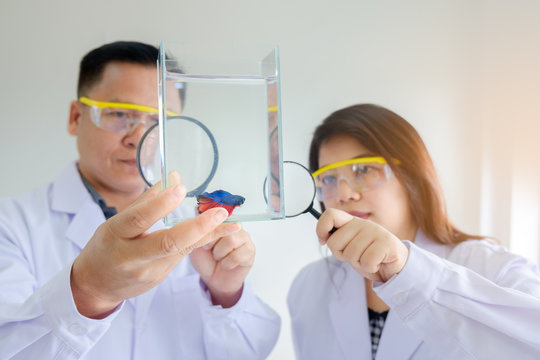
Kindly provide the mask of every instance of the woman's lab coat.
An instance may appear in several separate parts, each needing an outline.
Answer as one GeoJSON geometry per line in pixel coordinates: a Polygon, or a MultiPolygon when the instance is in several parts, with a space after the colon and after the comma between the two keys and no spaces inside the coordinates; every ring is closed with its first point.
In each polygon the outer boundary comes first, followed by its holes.
{"type": "MultiPolygon", "coordinates": [[[[414,243],[405,241],[411,252],[403,270],[386,282],[373,284],[375,292],[390,308],[379,344],[376,358],[393,360],[408,359],[540,359],[540,276],[536,267],[525,259],[508,252],[503,248],[486,241],[471,240],[454,246],[441,245],[430,241],[419,230],[414,243]]],[[[371,359],[371,341],[363,277],[347,264],[331,257],[310,264],[301,271],[292,284],[288,299],[297,358],[313,360],[322,359],[371,359]]]]}
{"type": "MultiPolygon", "coordinates": [[[[126,301],[113,314],[102,320],[93,320],[80,315],[75,307],[70,290],[70,270],[73,261],[105,218],[98,205],[94,202],[81,181],[75,165],[70,165],[55,182],[46,187],[29,193],[18,199],[4,200],[0,206],[0,359],[145,359],[236,359],[259,359],[267,356],[277,340],[280,324],[278,315],[255,296],[249,286],[245,285],[241,299],[233,308],[224,309],[219,306],[213,306],[188,258],[184,259],[161,284],[140,296],[126,301]]],[[[163,226],[160,221],[152,230],[163,226]]]]}

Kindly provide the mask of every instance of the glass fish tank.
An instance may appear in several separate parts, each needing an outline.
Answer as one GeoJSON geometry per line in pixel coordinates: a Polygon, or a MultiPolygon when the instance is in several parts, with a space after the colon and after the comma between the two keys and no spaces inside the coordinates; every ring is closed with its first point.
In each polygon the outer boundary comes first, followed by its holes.
{"type": "Polygon", "coordinates": [[[283,186],[281,181],[283,177],[279,59],[279,48],[273,45],[213,44],[162,41],[160,45],[158,65],[159,124],[145,134],[138,148],[138,163],[141,174],[149,186],[161,180],[163,186],[167,186],[167,174],[172,171],[178,171],[188,192],[180,208],[165,218],[166,225],[173,225],[215,206],[226,207],[230,215],[227,221],[236,222],[268,220],[284,218],[283,186]]]}

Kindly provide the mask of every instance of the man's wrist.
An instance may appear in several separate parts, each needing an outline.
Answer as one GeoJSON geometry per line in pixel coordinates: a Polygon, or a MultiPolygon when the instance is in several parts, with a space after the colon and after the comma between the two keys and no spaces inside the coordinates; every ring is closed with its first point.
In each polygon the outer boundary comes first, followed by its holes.
{"type": "Polygon", "coordinates": [[[79,286],[74,276],[72,268],[70,279],[70,284],[73,300],[79,313],[87,318],[96,319],[101,319],[105,318],[115,311],[122,301],[107,301],[97,296],[93,292],[84,290],[83,287],[79,286]]]}

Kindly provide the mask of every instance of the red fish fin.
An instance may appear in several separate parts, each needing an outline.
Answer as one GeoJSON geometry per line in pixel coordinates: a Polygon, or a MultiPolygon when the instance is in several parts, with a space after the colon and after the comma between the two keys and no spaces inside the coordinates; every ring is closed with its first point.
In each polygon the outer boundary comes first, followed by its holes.
{"type": "Polygon", "coordinates": [[[209,200],[207,201],[199,201],[199,204],[198,209],[200,213],[202,213],[209,209],[219,206],[221,205],[217,201],[207,198],[205,198],[209,200]]]}

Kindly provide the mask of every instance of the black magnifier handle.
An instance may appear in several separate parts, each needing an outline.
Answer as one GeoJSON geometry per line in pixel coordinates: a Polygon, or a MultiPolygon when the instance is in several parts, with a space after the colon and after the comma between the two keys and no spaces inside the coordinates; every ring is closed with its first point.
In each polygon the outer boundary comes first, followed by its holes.
{"type": "MultiPolygon", "coordinates": [[[[314,208],[313,209],[313,205],[312,205],[307,209],[307,213],[308,212],[313,215],[316,219],[319,219],[321,215],[321,213],[314,208]]],[[[338,228],[334,227],[328,232],[331,234],[333,234],[337,229],[338,228]]]]}
{"type": "Polygon", "coordinates": [[[319,219],[321,215],[321,213],[315,209],[314,210],[313,206],[311,206],[307,209],[307,213],[308,212],[313,215],[316,219],[319,219]]]}

